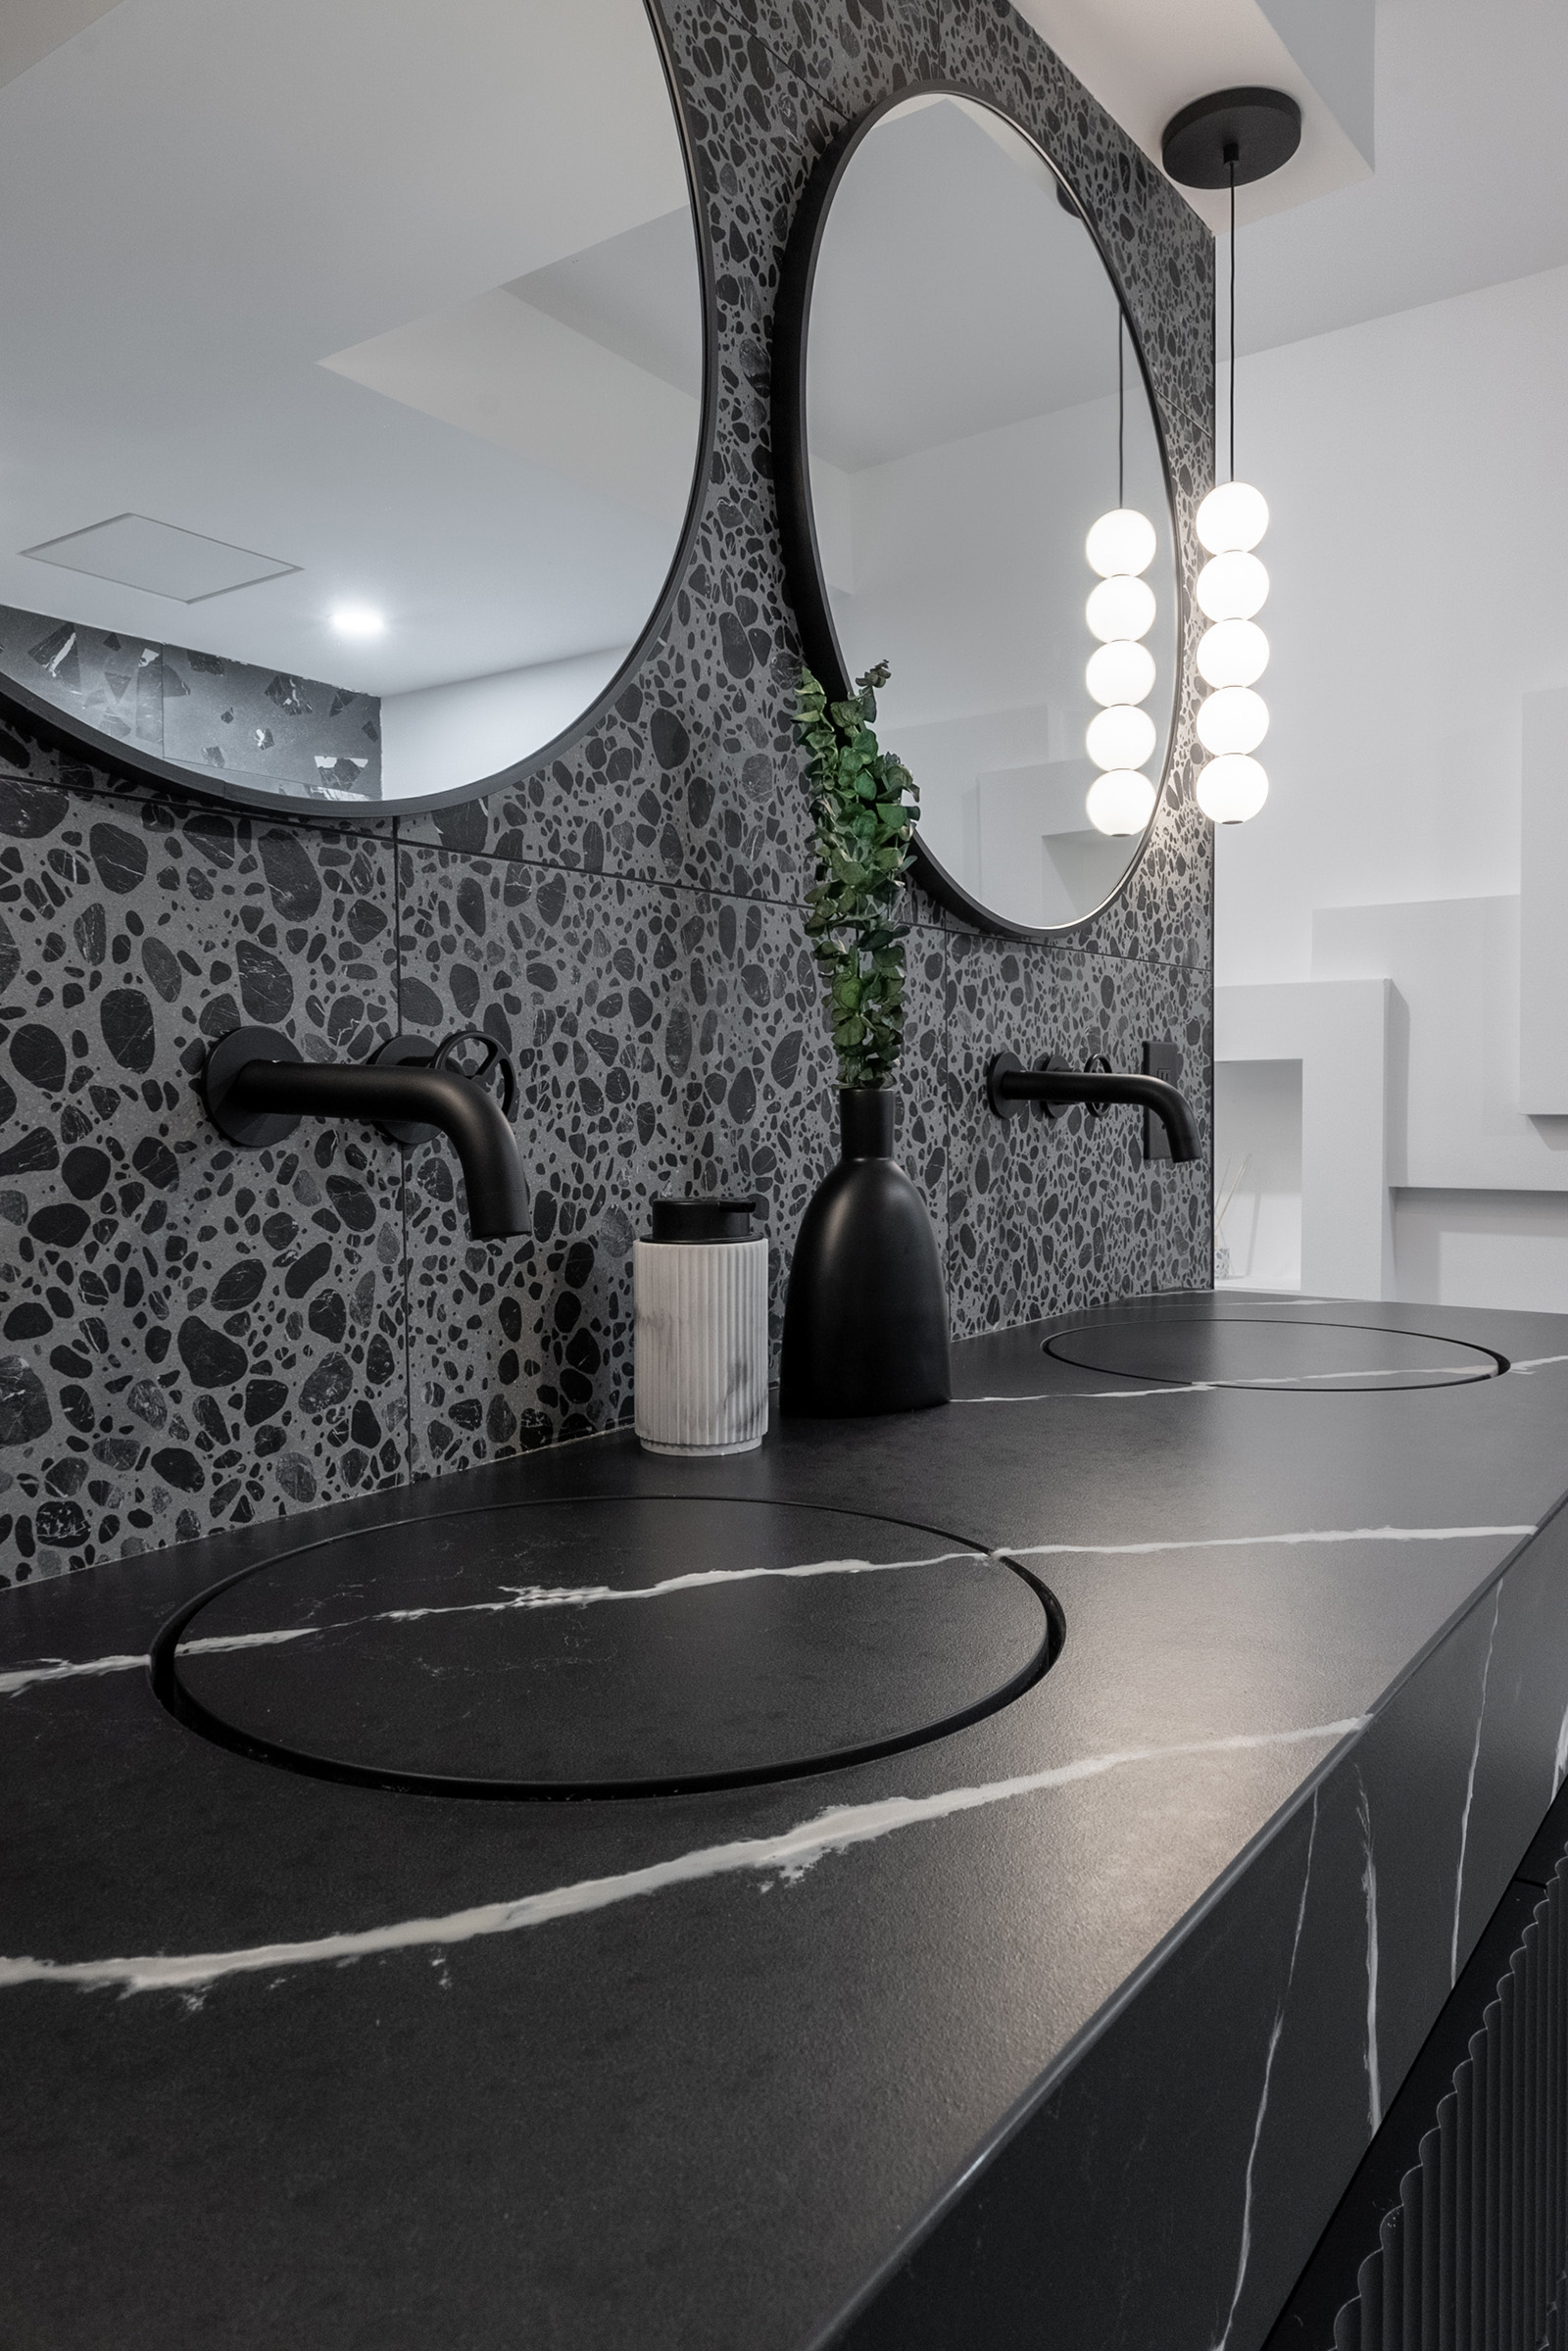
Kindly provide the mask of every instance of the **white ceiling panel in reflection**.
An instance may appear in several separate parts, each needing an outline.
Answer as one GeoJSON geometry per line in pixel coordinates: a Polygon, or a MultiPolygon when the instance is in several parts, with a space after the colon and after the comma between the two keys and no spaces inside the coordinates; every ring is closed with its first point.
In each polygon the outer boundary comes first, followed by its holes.
{"type": "Polygon", "coordinates": [[[291,572],[298,566],[252,551],[235,547],[141,514],[123,514],[58,539],[23,550],[26,558],[183,603],[193,604],[291,572]]]}
{"type": "Polygon", "coordinates": [[[1098,252],[1083,222],[1058,204],[1047,167],[1014,137],[1004,144],[959,101],[944,100],[903,111],[874,129],[875,170],[851,165],[832,205],[832,250],[879,257],[865,277],[832,266],[827,247],[812,295],[810,433],[813,452],[851,471],[1115,392],[1115,313],[1098,252]],[[815,353],[834,354],[829,371],[814,366],[815,353]]]}
{"type": "Polygon", "coordinates": [[[683,201],[679,209],[646,221],[510,282],[509,293],[696,399],[701,393],[702,348],[689,329],[698,291],[690,212],[683,201]]]}
{"type": "Polygon", "coordinates": [[[699,439],[704,329],[682,145],[644,0],[122,0],[79,31],[56,9],[57,41],[0,94],[0,603],[155,641],[176,637],[221,658],[389,697],[580,661],[637,642],[662,592],[688,507],[699,439]],[[26,553],[125,515],[151,517],[191,542],[280,552],[213,603],[174,618],[184,582],[143,563],[46,568],[26,553]],[[329,626],[344,604],[384,614],[380,636],[352,644],[329,626]]]}
{"type": "Polygon", "coordinates": [[[383,396],[551,469],[607,497],[678,527],[688,501],[699,417],[697,398],[621,356],[611,344],[564,324],[504,287],[323,360],[322,366],[383,396]]]}

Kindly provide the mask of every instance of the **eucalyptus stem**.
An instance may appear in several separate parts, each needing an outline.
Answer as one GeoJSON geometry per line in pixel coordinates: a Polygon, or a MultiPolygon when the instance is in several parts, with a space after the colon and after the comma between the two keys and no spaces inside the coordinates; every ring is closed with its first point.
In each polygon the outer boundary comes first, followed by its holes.
{"type": "Polygon", "coordinates": [[[806,928],[812,954],[827,984],[829,1020],[842,1087],[882,1088],[889,1083],[903,1048],[906,925],[892,919],[910,859],[919,811],[911,776],[897,756],[880,750],[874,729],[876,691],[890,676],[884,661],[862,675],[854,698],[832,704],[812,672],[803,665],[796,723],[807,752],[816,864],[806,928]]]}

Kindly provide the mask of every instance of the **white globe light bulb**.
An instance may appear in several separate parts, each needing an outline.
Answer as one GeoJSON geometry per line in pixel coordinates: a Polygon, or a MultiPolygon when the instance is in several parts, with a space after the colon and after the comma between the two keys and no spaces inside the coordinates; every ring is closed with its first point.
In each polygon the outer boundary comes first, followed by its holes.
{"type": "Polygon", "coordinates": [[[1216,487],[1202,500],[1196,517],[1196,532],[1203,548],[1210,554],[1250,551],[1259,543],[1268,526],[1269,511],[1262,494],[1249,484],[1234,481],[1216,487]]]}
{"type": "Polygon", "coordinates": [[[1155,728],[1150,713],[1134,706],[1118,705],[1101,710],[1089,724],[1086,740],[1088,754],[1097,765],[1107,770],[1137,767],[1150,759],[1155,745],[1155,728]]]}
{"type": "Polygon", "coordinates": [[[1200,707],[1196,723],[1199,739],[1209,753],[1216,756],[1251,753],[1264,740],[1269,724],[1267,707],[1260,696],[1248,687],[1228,687],[1211,694],[1200,707]]]}
{"type": "Polygon", "coordinates": [[[1090,788],[1086,798],[1086,811],[1097,830],[1108,836],[1133,836],[1145,831],[1154,807],[1155,789],[1147,776],[1132,770],[1118,769],[1102,774],[1090,788]]]}
{"type": "Polygon", "coordinates": [[[1196,585],[1197,600],[1202,612],[1212,620],[1250,619],[1266,601],[1269,583],[1266,569],[1257,557],[1244,551],[1216,555],[1200,571],[1196,585]]]}
{"type": "Polygon", "coordinates": [[[1143,579],[1118,574],[1101,581],[1087,600],[1086,615],[1091,633],[1102,642],[1142,639],[1153,623],[1156,608],[1152,592],[1143,579]]]}
{"type": "Polygon", "coordinates": [[[1152,656],[1142,643],[1120,640],[1101,645],[1087,663],[1086,681],[1091,697],[1102,706],[1143,703],[1155,683],[1155,665],[1152,656]]]}
{"type": "Polygon", "coordinates": [[[1086,539],[1086,553],[1091,568],[1102,577],[1141,574],[1146,570],[1156,553],[1156,537],[1152,523],[1139,511],[1121,508],[1103,514],[1093,524],[1086,539]]]}
{"type": "Polygon", "coordinates": [[[1211,759],[1199,773],[1195,793],[1201,812],[1216,824],[1243,823],[1256,814],[1266,800],[1268,788],[1266,773],[1253,758],[1233,754],[1211,759]]]}
{"type": "Polygon", "coordinates": [[[1251,686],[1267,667],[1269,653],[1268,641],[1262,629],[1252,620],[1236,619],[1218,622],[1205,631],[1197,650],[1197,666],[1205,683],[1214,688],[1251,686]]]}

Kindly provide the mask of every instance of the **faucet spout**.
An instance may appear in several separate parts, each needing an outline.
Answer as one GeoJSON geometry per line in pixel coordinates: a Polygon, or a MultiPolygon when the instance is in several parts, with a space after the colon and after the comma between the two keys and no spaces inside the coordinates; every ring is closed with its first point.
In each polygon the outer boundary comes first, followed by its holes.
{"type": "Polygon", "coordinates": [[[203,1090],[212,1119],[231,1141],[252,1148],[282,1141],[303,1116],[363,1120],[371,1123],[415,1122],[438,1128],[454,1145],[464,1173],[471,1234],[477,1239],[509,1237],[528,1230],[529,1199],[514,1135],[499,1101],[476,1081],[447,1066],[398,1064],[327,1065],[305,1063],[290,1041],[277,1032],[243,1028],[220,1041],[210,1053],[203,1073],[203,1090]]]}
{"type": "Polygon", "coordinates": [[[1191,1106],[1179,1088],[1153,1075],[1094,1069],[1079,1071],[1055,1063],[1028,1072],[1011,1053],[995,1054],[987,1071],[987,1093],[992,1109],[1002,1117],[1015,1116],[1030,1103],[1039,1103],[1054,1113],[1076,1102],[1097,1108],[1119,1103],[1138,1104],[1153,1112],[1163,1123],[1173,1160],[1189,1161],[1199,1157],[1199,1137],[1191,1106]]]}

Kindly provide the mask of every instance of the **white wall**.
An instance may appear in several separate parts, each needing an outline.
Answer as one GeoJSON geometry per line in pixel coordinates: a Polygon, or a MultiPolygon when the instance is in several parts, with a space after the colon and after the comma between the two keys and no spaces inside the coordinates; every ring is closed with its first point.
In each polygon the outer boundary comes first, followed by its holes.
{"type": "Polygon", "coordinates": [[[1216,1286],[1296,1291],[1301,1287],[1302,1063],[1298,1059],[1258,1059],[1221,1063],[1214,1072],[1216,1132],[1226,1143],[1215,1156],[1216,1286]]]}
{"type": "MultiPolygon", "coordinates": [[[[1243,359],[1238,381],[1238,471],[1265,489],[1273,514],[1263,553],[1270,568],[1269,802],[1256,821],[1219,835],[1216,955],[1222,985],[1384,976],[1408,1009],[1407,1049],[1390,1055],[1390,1181],[1398,1186],[1396,1254],[1398,1294],[1498,1303],[1554,1302],[1565,1230],[1555,1210],[1519,1204],[1568,1184],[1568,1122],[1522,1113],[1518,1075],[1521,710],[1525,696],[1568,685],[1568,269],[1556,269],[1243,359]]],[[[1568,906],[1568,874],[1531,877],[1568,906]]],[[[1222,1100],[1216,1156],[1228,1149],[1222,1100]]]]}
{"type": "Polygon", "coordinates": [[[1563,877],[1568,874],[1568,689],[1527,694],[1522,703],[1520,952],[1520,1106],[1533,1116],[1568,1113],[1568,1027],[1562,1012],[1568,998],[1568,924],[1565,920],[1563,877]]]}
{"type": "Polygon", "coordinates": [[[1230,1255],[1232,1277],[1336,1297],[1377,1298],[1392,1292],[1395,1266],[1389,1189],[1397,1178],[1391,1170],[1390,1077],[1404,1034],[1396,993],[1385,978],[1227,986],[1215,992],[1217,1209],[1223,1206],[1229,1176],[1252,1161],[1219,1236],[1230,1255]],[[1255,1187],[1259,1201],[1250,1231],[1236,1231],[1238,1216],[1246,1221],[1248,1186],[1255,1187]]]}
{"type": "Polygon", "coordinates": [[[1568,1313],[1568,1200],[1561,1195],[1443,1190],[1397,1190],[1393,1199],[1398,1298],[1402,1300],[1500,1307],[1530,1311],[1568,1313]]]}
{"type": "Polygon", "coordinates": [[[390,801],[442,792],[499,772],[543,747],[589,709],[625,660],[629,647],[620,647],[483,677],[464,679],[382,699],[382,797],[390,801]]]}
{"type": "Polygon", "coordinates": [[[1568,682],[1568,476],[1563,430],[1568,375],[1568,269],[1560,269],[1244,359],[1238,374],[1238,471],[1264,487],[1272,513],[1264,553],[1273,584],[1263,617],[1274,651],[1264,689],[1273,717],[1265,754],[1272,793],[1263,816],[1219,838],[1218,976],[1222,982],[1307,977],[1314,907],[1512,894],[1519,888],[1520,697],[1568,682]]]}

